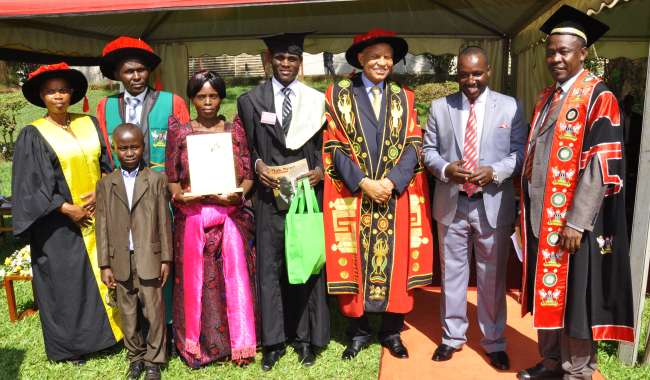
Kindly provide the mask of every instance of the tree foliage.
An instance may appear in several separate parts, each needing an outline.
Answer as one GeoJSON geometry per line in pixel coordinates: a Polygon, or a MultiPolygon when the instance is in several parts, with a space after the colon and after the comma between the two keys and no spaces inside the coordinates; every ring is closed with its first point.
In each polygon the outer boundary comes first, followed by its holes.
{"type": "Polygon", "coordinates": [[[20,93],[15,93],[9,96],[4,97],[0,109],[0,154],[4,160],[12,160],[15,144],[15,139],[14,135],[17,127],[16,117],[22,108],[26,106],[27,104],[26,100],[22,97],[20,93]]]}

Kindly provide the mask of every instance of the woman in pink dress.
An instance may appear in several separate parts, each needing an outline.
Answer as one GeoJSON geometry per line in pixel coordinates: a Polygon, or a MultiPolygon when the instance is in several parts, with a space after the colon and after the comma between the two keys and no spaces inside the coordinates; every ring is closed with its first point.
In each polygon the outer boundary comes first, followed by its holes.
{"type": "MultiPolygon", "coordinates": [[[[188,81],[187,94],[197,111],[197,118],[181,125],[173,116],[169,121],[166,149],[166,169],[173,201],[174,217],[175,278],[173,303],[174,339],[179,354],[190,367],[196,368],[216,360],[232,360],[240,364],[248,363],[254,357],[259,334],[256,335],[258,315],[256,301],[254,231],[254,223],[250,202],[246,197],[253,185],[253,175],[245,132],[237,116],[232,123],[218,113],[221,101],[226,97],[225,82],[214,71],[200,71],[188,81]],[[231,132],[237,184],[244,192],[196,197],[187,194],[191,189],[186,138],[191,135],[231,132]]],[[[224,163],[214,162],[207,165],[219,165],[224,163]]]]}

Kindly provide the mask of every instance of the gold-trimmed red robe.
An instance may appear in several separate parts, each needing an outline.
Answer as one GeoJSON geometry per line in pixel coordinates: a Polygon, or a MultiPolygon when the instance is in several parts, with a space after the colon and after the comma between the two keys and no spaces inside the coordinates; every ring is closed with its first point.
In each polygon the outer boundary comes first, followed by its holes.
{"type": "Polygon", "coordinates": [[[359,81],[358,77],[351,80],[345,79],[331,85],[326,92],[327,112],[327,127],[324,133],[323,162],[325,170],[323,210],[324,214],[328,292],[338,296],[341,311],[345,316],[358,317],[367,312],[408,313],[413,307],[412,289],[430,284],[432,279],[433,247],[428,186],[420,156],[422,132],[417,124],[413,92],[389,80],[385,85],[383,106],[385,115],[381,141],[378,157],[373,158],[368,149],[357,98],[353,90],[354,81],[359,81]],[[417,164],[407,188],[398,195],[395,191],[386,205],[374,202],[360,190],[352,194],[335,167],[335,154],[342,154],[351,159],[368,178],[378,180],[384,178],[399,161],[403,153],[411,145],[417,153],[417,164]]]}

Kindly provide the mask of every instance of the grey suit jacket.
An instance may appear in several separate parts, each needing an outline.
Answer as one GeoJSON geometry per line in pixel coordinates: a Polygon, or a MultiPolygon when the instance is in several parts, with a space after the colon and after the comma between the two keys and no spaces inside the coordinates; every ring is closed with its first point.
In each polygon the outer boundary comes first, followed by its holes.
{"type": "MultiPolygon", "coordinates": [[[[486,99],[484,123],[480,143],[479,166],[491,165],[499,179],[498,183],[493,182],[483,188],[483,200],[488,221],[491,227],[505,226],[513,223],[515,215],[515,203],[512,177],[520,171],[523,161],[528,126],[524,122],[521,105],[513,98],[490,90],[486,99]]],[[[443,98],[434,100],[431,105],[423,145],[423,163],[436,178],[433,202],[433,216],[436,221],[445,225],[451,224],[455,216],[460,186],[454,182],[442,180],[444,167],[449,163],[462,159],[464,138],[461,122],[462,96],[461,91],[443,98]]]]}

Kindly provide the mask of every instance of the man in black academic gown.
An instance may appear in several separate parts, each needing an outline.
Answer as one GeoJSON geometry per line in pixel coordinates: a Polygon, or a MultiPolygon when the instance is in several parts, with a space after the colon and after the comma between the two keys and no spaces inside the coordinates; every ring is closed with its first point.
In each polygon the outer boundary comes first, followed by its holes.
{"type": "Polygon", "coordinates": [[[286,211],[278,208],[273,191],[281,183],[269,175],[269,166],[286,165],[306,158],[310,170],[307,175],[319,198],[322,199],[322,182],[323,176],[321,152],[324,105],[324,95],[296,80],[302,60],[304,33],[293,33],[265,37],[264,41],[268,47],[273,71],[273,77],[238,98],[238,113],[244,125],[257,177],[255,200],[257,271],[262,321],[262,343],[264,347],[262,370],[269,371],[285,353],[285,343],[292,342],[301,363],[305,366],[314,365],[316,351],[327,345],[330,339],[329,314],[326,299],[324,273],[312,276],[305,285],[289,285],[285,260],[284,230],[286,211]]]}

